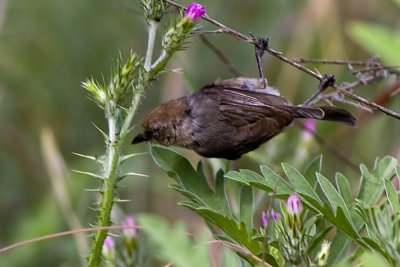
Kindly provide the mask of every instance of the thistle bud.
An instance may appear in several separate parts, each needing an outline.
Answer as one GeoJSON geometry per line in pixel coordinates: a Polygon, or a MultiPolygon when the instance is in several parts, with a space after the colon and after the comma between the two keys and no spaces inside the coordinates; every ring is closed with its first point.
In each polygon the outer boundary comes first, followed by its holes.
{"type": "Polygon", "coordinates": [[[286,205],[288,214],[294,216],[298,216],[300,215],[302,211],[302,207],[301,200],[298,194],[291,194],[287,200],[286,205]]]}
{"type": "Polygon", "coordinates": [[[107,236],[104,241],[102,249],[102,254],[105,259],[109,261],[114,261],[115,257],[115,243],[114,239],[110,236],[107,236]]]}
{"type": "Polygon", "coordinates": [[[167,5],[164,1],[160,0],[142,0],[141,2],[144,15],[147,21],[154,21],[159,22],[161,19],[164,13],[167,6],[167,5]]]}
{"type": "Polygon", "coordinates": [[[137,236],[138,234],[136,219],[134,215],[130,215],[126,216],[122,223],[122,225],[126,227],[126,228],[123,229],[123,235],[127,243],[132,243],[137,236]]]}

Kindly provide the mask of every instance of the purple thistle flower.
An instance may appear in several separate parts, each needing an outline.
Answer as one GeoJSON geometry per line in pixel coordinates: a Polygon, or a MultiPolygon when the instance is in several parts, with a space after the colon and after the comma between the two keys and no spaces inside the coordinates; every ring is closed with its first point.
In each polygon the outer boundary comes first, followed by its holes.
{"type": "Polygon", "coordinates": [[[112,259],[114,258],[115,248],[115,243],[114,239],[110,236],[107,236],[104,241],[102,249],[102,253],[105,258],[108,259],[112,259]]]}
{"type": "Polygon", "coordinates": [[[185,13],[185,17],[187,17],[193,22],[200,17],[205,14],[206,11],[204,7],[200,4],[196,2],[194,2],[188,6],[186,11],[185,13]]]}
{"type": "Polygon", "coordinates": [[[288,214],[293,215],[300,215],[302,210],[302,206],[300,196],[297,194],[291,194],[287,200],[286,205],[288,214]]]}
{"type": "Polygon", "coordinates": [[[137,227],[136,219],[134,215],[130,215],[126,216],[122,223],[123,226],[128,227],[123,229],[123,233],[124,237],[128,240],[132,240],[133,239],[138,235],[138,231],[137,227]]]}

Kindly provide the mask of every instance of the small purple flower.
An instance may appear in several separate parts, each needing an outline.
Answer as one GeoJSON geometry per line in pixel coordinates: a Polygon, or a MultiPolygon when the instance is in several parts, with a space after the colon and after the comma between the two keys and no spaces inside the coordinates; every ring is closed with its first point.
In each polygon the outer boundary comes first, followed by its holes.
{"type": "Polygon", "coordinates": [[[104,241],[102,249],[102,253],[105,258],[109,260],[110,260],[114,258],[115,250],[115,243],[114,239],[110,236],[107,236],[104,241]]]}
{"type": "Polygon", "coordinates": [[[272,208],[270,211],[266,212],[263,211],[261,216],[263,225],[265,228],[268,224],[269,218],[271,215],[273,219],[275,222],[278,220],[278,215],[272,208]]]}
{"type": "Polygon", "coordinates": [[[274,221],[277,222],[279,216],[278,213],[275,212],[274,209],[271,209],[271,215],[274,221]]]}
{"type": "Polygon", "coordinates": [[[302,206],[300,196],[297,194],[291,194],[287,200],[286,205],[288,214],[293,215],[300,215],[302,210],[302,206]]]}
{"type": "Polygon", "coordinates": [[[134,215],[130,215],[126,216],[122,223],[123,226],[128,227],[123,229],[123,233],[124,237],[128,240],[132,240],[133,239],[138,235],[138,231],[137,227],[136,219],[134,215]]]}
{"type": "Polygon", "coordinates": [[[261,215],[263,225],[265,228],[268,224],[268,215],[267,213],[263,211],[262,213],[262,217],[261,215]]]}
{"type": "Polygon", "coordinates": [[[196,2],[194,2],[188,6],[186,11],[185,13],[185,17],[189,17],[189,19],[193,22],[200,17],[205,14],[206,11],[204,7],[200,4],[196,2]]]}

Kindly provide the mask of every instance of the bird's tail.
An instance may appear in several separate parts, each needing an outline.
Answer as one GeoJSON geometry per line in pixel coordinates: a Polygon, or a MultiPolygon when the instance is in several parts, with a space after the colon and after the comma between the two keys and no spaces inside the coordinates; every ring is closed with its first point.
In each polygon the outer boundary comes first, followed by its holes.
{"type": "Polygon", "coordinates": [[[292,110],[295,118],[311,118],[321,120],[335,121],[348,124],[349,125],[354,126],[356,122],[356,118],[352,114],[352,113],[344,109],[339,108],[331,106],[313,107],[308,107],[294,106],[292,110]]]}

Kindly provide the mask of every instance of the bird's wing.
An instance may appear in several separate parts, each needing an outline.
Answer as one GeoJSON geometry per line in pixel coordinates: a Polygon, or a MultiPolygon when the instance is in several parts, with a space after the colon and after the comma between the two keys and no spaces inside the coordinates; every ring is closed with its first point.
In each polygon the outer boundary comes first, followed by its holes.
{"type": "Polygon", "coordinates": [[[264,93],[255,92],[241,89],[231,88],[211,87],[211,88],[202,88],[203,93],[217,102],[223,119],[229,121],[231,125],[239,127],[259,122],[262,123],[266,123],[261,121],[268,118],[270,120],[277,120],[279,125],[285,126],[293,120],[293,113],[291,109],[288,105],[288,101],[280,96],[264,93]]]}

